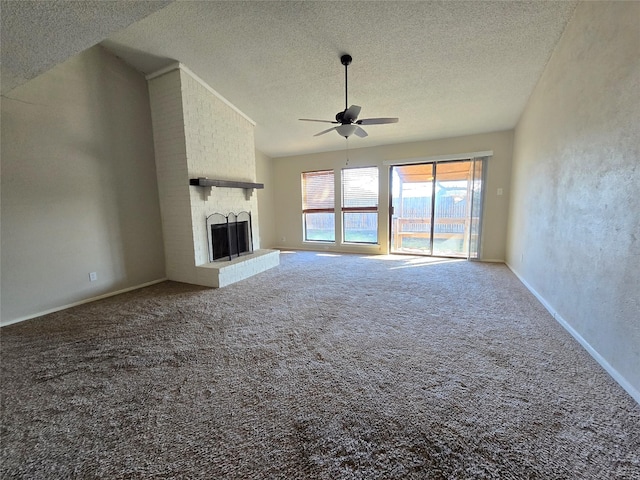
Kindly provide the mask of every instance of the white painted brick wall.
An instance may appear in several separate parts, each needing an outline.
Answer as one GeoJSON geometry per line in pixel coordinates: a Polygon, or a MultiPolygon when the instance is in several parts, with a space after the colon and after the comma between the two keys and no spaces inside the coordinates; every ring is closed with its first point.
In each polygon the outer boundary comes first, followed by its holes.
{"type": "Polygon", "coordinates": [[[178,71],[173,71],[148,81],[152,118],[158,187],[164,239],[167,277],[176,281],[193,282],[193,260],[194,256],[188,175],[185,134],[180,76],[178,71]]]}
{"type": "Polygon", "coordinates": [[[207,189],[189,186],[189,178],[205,177],[217,179],[255,182],[256,171],[253,124],[210,91],[187,71],[176,69],[149,80],[149,84],[158,182],[168,278],[189,283],[201,283],[202,272],[194,267],[208,263],[208,242],[206,228],[206,217],[211,214],[250,211],[252,216],[254,250],[259,249],[257,197],[256,192],[247,200],[244,189],[216,188],[207,189]]]}
{"type": "MultiPolygon", "coordinates": [[[[253,125],[245,118],[227,105],[187,72],[181,70],[184,121],[186,133],[186,146],[189,178],[205,177],[217,179],[255,182],[256,169],[253,125]]],[[[190,192],[195,258],[195,265],[201,265],[208,262],[208,244],[206,228],[206,217],[214,213],[226,214],[247,211],[251,212],[254,243],[254,250],[259,248],[257,197],[255,193],[247,201],[244,189],[235,189],[214,187],[208,190],[192,186],[190,192]]]]}

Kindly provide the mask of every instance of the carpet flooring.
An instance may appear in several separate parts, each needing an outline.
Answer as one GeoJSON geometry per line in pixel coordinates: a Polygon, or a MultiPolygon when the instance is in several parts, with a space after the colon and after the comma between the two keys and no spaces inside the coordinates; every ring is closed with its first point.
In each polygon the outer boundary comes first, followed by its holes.
{"type": "Polygon", "coordinates": [[[640,479],[640,408],[548,313],[504,265],[426,258],[282,252],[281,266],[217,291],[170,281],[1,328],[2,383],[0,473],[3,478],[55,479],[96,478],[323,479],[640,479]]]}

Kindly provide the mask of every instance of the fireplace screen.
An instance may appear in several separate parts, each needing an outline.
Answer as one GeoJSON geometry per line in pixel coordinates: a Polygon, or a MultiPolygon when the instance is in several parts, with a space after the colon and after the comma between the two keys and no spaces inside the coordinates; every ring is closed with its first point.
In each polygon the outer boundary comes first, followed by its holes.
{"type": "Polygon", "coordinates": [[[209,244],[209,261],[226,260],[230,260],[241,255],[251,253],[253,248],[251,225],[251,216],[250,212],[241,212],[237,214],[232,213],[225,215],[218,213],[213,214],[207,217],[207,229],[209,244]]]}

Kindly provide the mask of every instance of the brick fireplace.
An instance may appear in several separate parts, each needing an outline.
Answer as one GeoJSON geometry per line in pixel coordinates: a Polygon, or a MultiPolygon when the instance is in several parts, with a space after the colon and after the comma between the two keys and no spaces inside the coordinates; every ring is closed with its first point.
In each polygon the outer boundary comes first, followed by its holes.
{"type": "Polygon", "coordinates": [[[253,131],[255,123],[218,94],[186,67],[178,63],[147,76],[149,87],[157,172],[167,271],[167,277],[172,280],[213,287],[221,287],[279,265],[279,251],[260,249],[257,197],[254,193],[256,169],[253,131]],[[212,262],[209,256],[209,235],[206,218],[214,212],[251,212],[252,226],[251,253],[229,260],[212,262]],[[215,178],[219,181],[194,184],[192,179],[215,178]]]}

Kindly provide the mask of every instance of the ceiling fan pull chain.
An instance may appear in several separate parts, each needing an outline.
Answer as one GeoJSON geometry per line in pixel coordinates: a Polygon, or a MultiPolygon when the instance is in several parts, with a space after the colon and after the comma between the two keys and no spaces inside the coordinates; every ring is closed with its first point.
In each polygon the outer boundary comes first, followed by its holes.
{"type": "Polygon", "coordinates": [[[345,137],[346,143],[346,162],[345,166],[348,166],[349,164],[349,142],[348,137],[345,137]]]}

